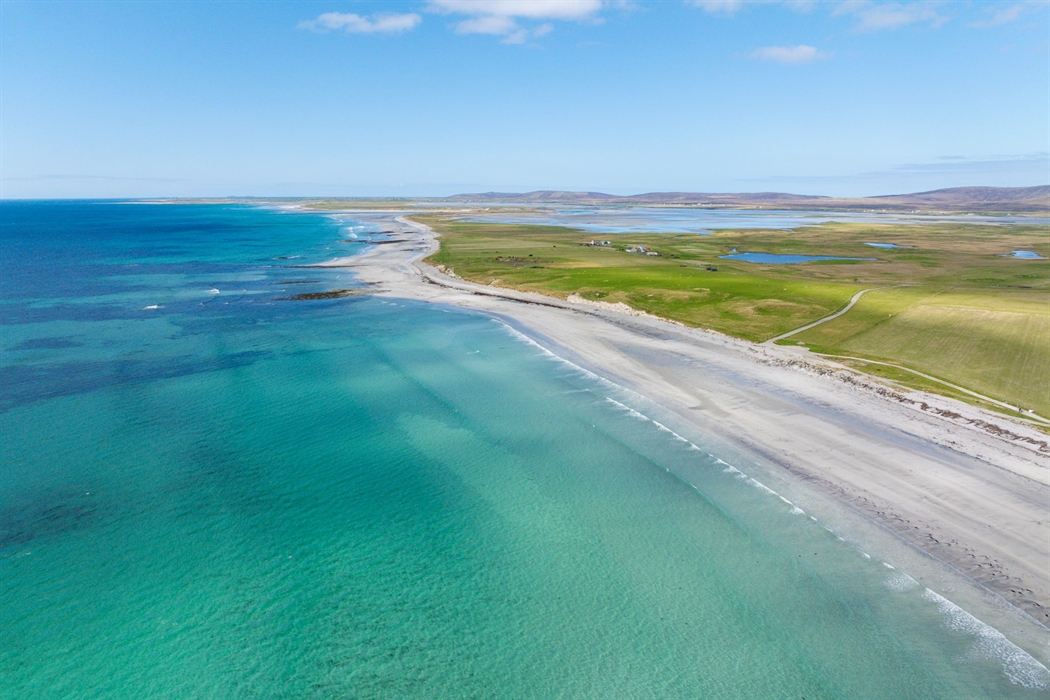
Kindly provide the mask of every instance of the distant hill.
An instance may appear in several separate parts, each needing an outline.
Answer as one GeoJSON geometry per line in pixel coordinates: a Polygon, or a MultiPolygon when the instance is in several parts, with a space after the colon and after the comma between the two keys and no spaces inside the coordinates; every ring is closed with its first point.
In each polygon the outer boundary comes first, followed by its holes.
{"type": "Polygon", "coordinates": [[[1050,185],[1021,188],[979,187],[950,188],[917,193],[857,198],[840,198],[772,192],[746,193],[713,193],[657,192],[624,196],[613,195],[597,192],[577,192],[548,190],[520,193],[493,192],[455,195],[444,199],[459,202],[552,203],[573,204],[635,204],[713,208],[835,209],[861,211],[984,213],[1035,213],[1050,214],[1050,185]]]}
{"type": "Polygon", "coordinates": [[[902,206],[962,209],[993,209],[1001,211],[1039,211],[1046,212],[1050,207],[1050,185],[1022,188],[972,187],[949,188],[905,195],[896,195],[866,198],[862,201],[879,202],[888,202],[902,206]]]}

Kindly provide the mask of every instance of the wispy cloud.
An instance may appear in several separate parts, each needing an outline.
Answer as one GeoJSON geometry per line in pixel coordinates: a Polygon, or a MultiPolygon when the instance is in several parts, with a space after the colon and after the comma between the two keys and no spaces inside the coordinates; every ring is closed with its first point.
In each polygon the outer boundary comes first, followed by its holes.
{"type": "Polygon", "coordinates": [[[545,23],[530,29],[520,28],[505,36],[502,42],[508,44],[522,44],[530,39],[539,38],[549,33],[554,29],[552,23],[545,23]]]}
{"type": "MultiPolygon", "coordinates": [[[[860,21],[856,29],[863,31],[873,31],[895,28],[917,23],[927,23],[936,28],[948,20],[936,10],[943,3],[938,0],[920,0],[913,2],[876,2],[872,0],[842,0],[832,6],[831,14],[835,16],[856,16],[860,21]]],[[[779,6],[788,8],[798,12],[808,12],[818,5],[817,0],[685,0],[686,4],[699,8],[710,14],[729,16],[747,8],[779,6]]]]}
{"type": "Polygon", "coordinates": [[[422,17],[415,13],[380,13],[367,17],[352,13],[328,12],[320,15],[312,20],[305,20],[299,23],[298,28],[319,32],[337,31],[341,30],[350,33],[374,34],[379,33],[399,33],[413,29],[422,22],[422,17]]]}
{"type": "Polygon", "coordinates": [[[688,4],[699,8],[711,14],[732,14],[736,12],[744,6],[744,0],[688,0],[688,4]]]}
{"type": "Polygon", "coordinates": [[[505,35],[515,31],[518,27],[513,18],[504,16],[491,15],[476,17],[459,22],[455,27],[456,34],[478,34],[505,35]]]}
{"type": "Polygon", "coordinates": [[[435,11],[460,14],[517,17],[535,19],[554,19],[569,20],[586,18],[591,16],[601,9],[601,0],[429,0],[428,5],[435,11]]]}
{"type": "Polygon", "coordinates": [[[790,65],[795,65],[822,60],[830,56],[830,52],[821,51],[812,46],[804,45],[796,46],[771,46],[759,48],[750,53],[749,57],[755,60],[761,60],[790,65]]]}
{"type": "Polygon", "coordinates": [[[521,44],[549,33],[555,28],[551,21],[578,21],[595,19],[603,4],[600,0],[428,0],[428,9],[442,14],[467,16],[453,26],[457,34],[484,34],[502,37],[502,42],[510,44],[521,44]]]}
{"type": "Polygon", "coordinates": [[[1021,172],[1041,171],[1045,177],[1050,168],[1050,153],[1036,152],[1037,153],[1010,155],[995,155],[982,158],[974,158],[962,156],[943,156],[930,163],[914,163],[897,165],[893,169],[897,171],[935,173],[956,172],[979,173],[992,171],[1021,172]]]}
{"type": "Polygon", "coordinates": [[[978,28],[994,27],[1014,22],[1028,13],[1041,7],[1046,8],[1047,3],[1025,2],[1020,2],[1005,6],[999,4],[986,9],[987,18],[974,22],[970,26],[978,28]]]}
{"type": "Polygon", "coordinates": [[[924,191],[948,187],[969,186],[1005,186],[1012,187],[1050,184],[1050,153],[1039,152],[1029,154],[1007,155],[991,155],[982,157],[942,156],[927,162],[894,165],[882,170],[821,175],[804,175],[772,176],[740,180],[746,188],[779,189],[837,196],[862,196],[924,191]]]}
{"type": "Polygon", "coordinates": [[[773,5],[781,5],[799,12],[807,12],[813,9],[817,4],[817,0],[686,0],[687,4],[701,9],[711,14],[730,15],[745,7],[762,5],[766,6],[773,5]]]}
{"type": "Polygon", "coordinates": [[[847,0],[838,5],[833,12],[834,15],[855,15],[861,20],[856,28],[860,31],[875,31],[898,28],[917,23],[924,23],[934,27],[939,27],[949,20],[937,12],[938,3],[925,1],[909,3],[892,2],[876,3],[871,0],[847,0]]]}

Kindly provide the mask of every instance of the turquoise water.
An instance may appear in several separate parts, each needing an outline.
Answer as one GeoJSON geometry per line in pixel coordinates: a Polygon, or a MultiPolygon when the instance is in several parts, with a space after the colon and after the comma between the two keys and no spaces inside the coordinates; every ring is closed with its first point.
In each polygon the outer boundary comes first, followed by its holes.
{"type": "Polygon", "coordinates": [[[287,267],[362,249],[346,233],[374,239],[378,228],[366,222],[238,207],[86,203],[3,204],[3,402],[0,406],[0,698],[220,697],[953,698],[1045,697],[1049,674],[1033,658],[905,574],[867,556],[756,480],[748,463],[695,436],[679,436],[637,411],[616,387],[556,359],[498,321],[445,308],[370,298],[283,302],[290,293],[352,286],[345,271],[287,267]]]}
{"type": "Polygon", "coordinates": [[[874,258],[838,257],[834,256],[818,256],[744,252],[718,256],[722,258],[762,264],[795,264],[819,261],[851,261],[874,260],[874,258]]]}
{"type": "Polygon", "coordinates": [[[1012,257],[1024,259],[1045,259],[1045,257],[1039,255],[1036,251],[1022,250],[1013,250],[1008,257],[1012,257]]]}

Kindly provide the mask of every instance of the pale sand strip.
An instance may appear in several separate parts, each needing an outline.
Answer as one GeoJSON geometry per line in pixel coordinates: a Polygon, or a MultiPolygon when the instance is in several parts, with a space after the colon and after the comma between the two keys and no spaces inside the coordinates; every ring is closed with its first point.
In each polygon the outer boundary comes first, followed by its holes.
{"type": "Polygon", "coordinates": [[[397,216],[400,243],[374,247],[360,256],[329,261],[326,266],[350,267],[380,295],[455,305],[502,317],[558,355],[638,393],[709,434],[713,434],[817,488],[989,588],[1045,626],[1050,622],[1050,455],[1047,436],[1030,427],[950,399],[922,393],[892,391],[832,361],[810,355],[803,349],[755,344],[645,316],[629,315],[591,304],[575,304],[544,296],[472,284],[419,262],[437,247],[433,232],[421,224],[397,216]]]}

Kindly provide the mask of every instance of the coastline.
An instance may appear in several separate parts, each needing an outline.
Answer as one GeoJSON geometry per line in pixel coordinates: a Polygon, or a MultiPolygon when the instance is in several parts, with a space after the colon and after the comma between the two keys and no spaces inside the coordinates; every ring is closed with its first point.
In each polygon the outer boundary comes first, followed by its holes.
{"type": "Polygon", "coordinates": [[[469,283],[421,261],[438,248],[435,234],[426,226],[389,212],[381,217],[385,228],[394,229],[388,245],[374,246],[358,256],[327,261],[320,266],[351,268],[373,294],[457,306],[497,317],[561,358],[632,391],[690,426],[752,455],[773,470],[859,514],[1005,600],[1045,630],[1050,623],[1050,512],[1050,452],[1046,435],[1020,423],[944,397],[889,389],[833,361],[809,355],[804,349],[756,344],[623,310],[469,283]]]}

